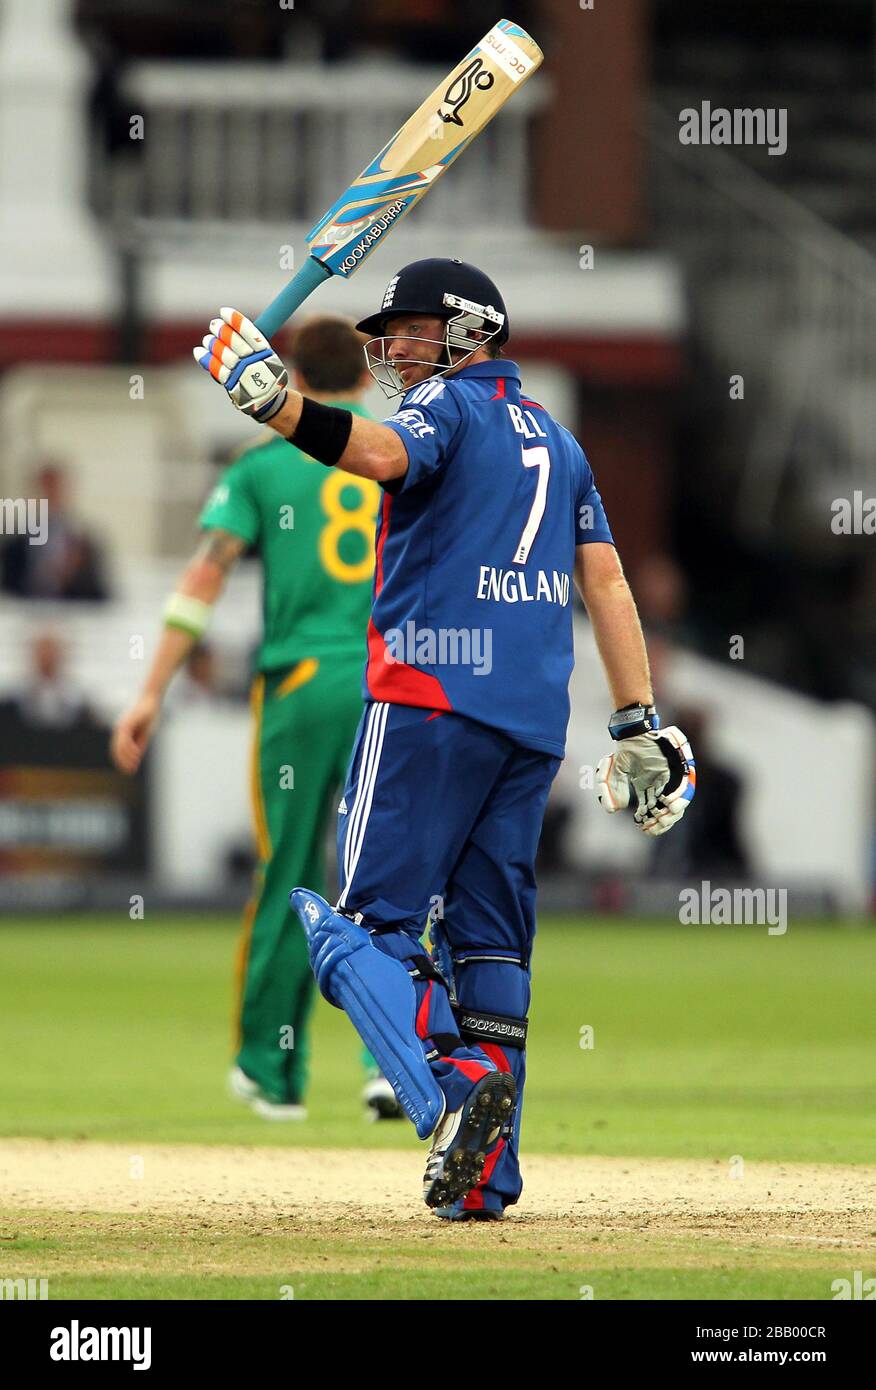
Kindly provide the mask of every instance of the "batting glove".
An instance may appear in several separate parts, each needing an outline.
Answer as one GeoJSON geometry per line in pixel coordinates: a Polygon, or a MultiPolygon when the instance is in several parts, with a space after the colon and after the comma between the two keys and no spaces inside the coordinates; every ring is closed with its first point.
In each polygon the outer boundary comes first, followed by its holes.
{"type": "Polygon", "coordinates": [[[596,789],[599,802],[610,815],[629,806],[632,788],[638,801],[635,820],[644,833],[653,836],[662,835],[680,820],[694,796],[696,781],[695,763],[690,745],[680,728],[670,726],[623,739],[614,752],[601,760],[596,771],[596,789]]]}
{"type": "Polygon", "coordinates": [[[282,407],[287,397],[288,372],[268,341],[250,320],[236,310],[226,307],[220,310],[221,317],[211,320],[209,333],[203,338],[201,346],[193,349],[195,360],[223,386],[237,409],[262,423],[267,423],[282,407]]]}

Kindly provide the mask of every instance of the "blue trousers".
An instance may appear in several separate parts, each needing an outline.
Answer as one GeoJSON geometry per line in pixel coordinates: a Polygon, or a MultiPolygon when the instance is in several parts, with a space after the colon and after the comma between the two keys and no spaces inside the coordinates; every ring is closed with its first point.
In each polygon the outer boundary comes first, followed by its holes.
{"type": "Polygon", "coordinates": [[[420,941],[428,915],[434,924],[436,961],[445,977],[452,974],[459,1009],[454,1013],[445,987],[433,977],[417,981],[417,1032],[439,1055],[430,1064],[450,1110],[457,1109],[475,1081],[494,1067],[514,1074],[519,1097],[513,1134],[490,1153],[480,1185],[464,1201],[468,1208],[500,1208],[517,1200],[522,1187],[518,1155],[526,1051],[522,1046],[461,1036],[456,1019],[466,1011],[513,1020],[525,1020],[530,1000],[530,965],[535,929],[535,857],[547,796],[560,762],[557,757],[523,748],[496,730],[454,714],[376,702],[367,704],[356,737],[338,822],[339,909],[360,914],[380,948],[406,962],[424,956],[420,941]]]}

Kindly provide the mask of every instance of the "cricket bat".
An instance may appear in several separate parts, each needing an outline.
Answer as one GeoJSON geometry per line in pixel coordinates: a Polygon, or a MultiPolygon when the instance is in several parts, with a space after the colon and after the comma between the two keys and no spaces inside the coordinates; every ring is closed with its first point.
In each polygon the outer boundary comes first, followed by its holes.
{"type": "Polygon", "coordinates": [[[270,338],[320,284],[333,274],[348,279],[400,221],[423,198],[452,163],[541,64],[544,56],[535,41],[519,26],[505,19],[499,21],[430,95],[308,233],[309,256],[302,268],[255,321],[257,328],[270,338]]]}

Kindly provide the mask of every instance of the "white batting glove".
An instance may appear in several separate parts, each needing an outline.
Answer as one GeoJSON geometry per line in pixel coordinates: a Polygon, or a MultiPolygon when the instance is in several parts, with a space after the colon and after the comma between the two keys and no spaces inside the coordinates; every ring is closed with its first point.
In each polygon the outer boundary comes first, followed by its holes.
{"type": "Polygon", "coordinates": [[[269,342],[249,319],[235,309],[225,307],[220,310],[221,317],[212,319],[201,346],[193,349],[195,360],[223,386],[237,409],[262,423],[269,421],[282,407],[286,400],[288,379],[287,370],[269,342]]]}
{"type": "Polygon", "coordinates": [[[651,731],[618,741],[614,752],[601,760],[596,771],[596,791],[600,803],[609,814],[628,808],[633,789],[639,802],[634,819],[644,833],[653,836],[662,835],[680,820],[695,794],[696,778],[695,762],[690,745],[680,728],[672,726],[665,729],[651,731]]]}

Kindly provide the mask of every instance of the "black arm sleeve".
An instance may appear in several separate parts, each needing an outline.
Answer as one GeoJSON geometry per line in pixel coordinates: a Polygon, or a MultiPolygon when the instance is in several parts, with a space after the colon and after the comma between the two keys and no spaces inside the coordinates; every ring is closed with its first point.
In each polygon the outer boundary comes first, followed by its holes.
{"type": "Polygon", "coordinates": [[[335,465],[346,450],[352,429],[353,415],[350,411],[324,405],[304,396],[300,420],[288,441],[327,467],[335,465]]]}

